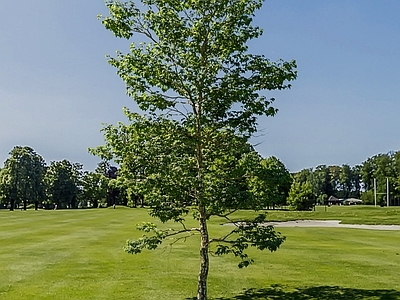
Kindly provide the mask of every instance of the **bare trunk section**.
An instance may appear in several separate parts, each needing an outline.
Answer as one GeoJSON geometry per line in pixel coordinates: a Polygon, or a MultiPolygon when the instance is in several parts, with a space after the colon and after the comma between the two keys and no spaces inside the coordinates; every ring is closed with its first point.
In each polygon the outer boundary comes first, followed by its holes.
{"type": "MultiPolygon", "coordinates": [[[[203,95],[202,88],[199,88],[199,93],[197,102],[192,105],[194,115],[196,116],[196,140],[197,138],[196,147],[198,190],[197,198],[199,205],[199,223],[201,239],[200,248],[200,269],[198,279],[198,283],[197,300],[207,300],[207,282],[209,267],[209,258],[208,254],[209,238],[207,226],[207,213],[204,195],[204,190],[203,173],[204,169],[203,158],[203,141],[202,114],[203,95]]],[[[207,45],[207,41],[204,41],[201,52],[201,57],[202,63],[205,67],[205,50],[207,45]]]]}
{"type": "Polygon", "coordinates": [[[13,211],[14,209],[15,204],[15,200],[13,199],[11,199],[10,202],[10,211],[13,211]]]}
{"type": "Polygon", "coordinates": [[[197,300],[207,300],[207,280],[209,268],[209,258],[208,253],[209,239],[207,226],[206,219],[206,212],[205,207],[200,207],[200,216],[199,221],[201,237],[200,252],[200,270],[198,278],[198,287],[197,300]]]}

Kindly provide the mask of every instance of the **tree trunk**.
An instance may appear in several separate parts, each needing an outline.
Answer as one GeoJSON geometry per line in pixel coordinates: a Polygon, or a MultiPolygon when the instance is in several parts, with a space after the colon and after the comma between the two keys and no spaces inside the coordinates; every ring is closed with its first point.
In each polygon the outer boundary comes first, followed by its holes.
{"type": "Polygon", "coordinates": [[[11,199],[10,202],[10,211],[13,211],[14,209],[15,204],[15,200],[13,199],[11,199]]]}
{"type": "Polygon", "coordinates": [[[198,278],[198,287],[197,300],[207,300],[207,280],[209,268],[209,258],[208,253],[209,239],[207,226],[206,219],[206,213],[204,207],[200,207],[200,216],[199,221],[201,237],[200,254],[200,259],[201,261],[200,266],[200,270],[198,278]]]}
{"type": "Polygon", "coordinates": [[[72,196],[72,198],[70,204],[70,208],[76,209],[77,207],[77,203],[76,203],[77,201],[76,196],[72,196]]]}

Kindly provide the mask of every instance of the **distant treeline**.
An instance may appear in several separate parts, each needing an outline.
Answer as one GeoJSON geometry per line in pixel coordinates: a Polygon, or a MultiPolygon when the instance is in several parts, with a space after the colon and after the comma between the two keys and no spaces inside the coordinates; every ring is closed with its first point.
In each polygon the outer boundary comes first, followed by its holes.
{"type": "Polygon", "coordinates": [[[4,166],[0,171],[0,207],[12,210],[16,208],[27,209],[27,207],[42,208],[47,209],[68,208],[105,207],[115,205],[128,205],[128,200],[118,187],[112,187],[110,182],[117,177],[117,168],[104,161],[100,162],[94,172],[84,171],[81,163],[73,163],[67,160],[58,161],[54,161],[47,165],[42,157],[29,147],[16,146],[12,150],[8,159],[4,162],[4,166]]]}
{"type": "Polygon", "coordinates": [[[314,168],[304,169],[299,172],[293,174],[294,181],[303,184],[307,184],[311,187],[312,193],[318,203],[325,203],[331,195],[337,198],[358,198],[363,200],[363,204],[374,204],[374,179],[376,182],[377,204],[386,205],[387,189],[389,187],[389,205],[399,205],[400,193],[400,151],[396,152],[390,152],[386,154],[378,154],[371,157],[359,165],[351,166],[344,164],[340,166],[334,165],[332,166],[320,165],[314,168]],[[387,188],[387,180],[390,184],[387,188]]]}
{"type": "MultiPolygon", "coordinates": [[[[10,157],[4,162],[4,166],[0,171],[0,208],[7,208],[11,210],[17,208],[26,209],[31,207],[37,209],[66,209],[107,207],[117,205],[123,205],[133,207],[146,206],[146,199],[136,191],[133,183],[120,177],[118,173],[118,167],[112,165],[107,161],[101,161],[94,171],[83,171],[83,165],[66,160],[50,162],[49,166],[42,157],[31,148],[26,146],[16,146],[9,152],[10,157]]],[[[344,199],[349,198],[359,198],[366,204],[374,204],[374,178],[377,183],[377,204],[386,205],[387,180],[389,181],[390,205],[399,205],[400,193],[400,151],[372,156],[359,165],[351,166],[345,164],[341,166],[331,166],[321,165],[290,174],[286,167],[279,159],[272,157],[260,160],[257,182],[262,185],[263,194],[258,196],[264,198],[265,208],[287,207],[296,210],[308,210],[317,204],[326,204],[331,196],[344,199]]],[[[247,192],[244,185],[241,192],[247,192]]],[[[188,205],[192,205],[189,198],[188,205]]]]}
{"type": "MultiPolygon", "coordinates": [[[[146,206],[146,199],[135,186],[135,182],[122,177],[117,166],[113,166],[107,161],[101,161],[93,172],[84,171],[81,163],[73,163],[67,160],[55,161],[47,165],[43,158],[30,147],[15,146],[11,151],[9,158],[5,161],[4,166],[0,171],[0,207],[12,210],[16,208],[26,209],[30,207],[50,209],[66,209],[107,207],[117,205],[123,205],[133,207],[146,206]]],[[[255,167],[257,175],[252,180],[253,185],[261,185],[262,194],[257,195],[257,202],[261,199],[266,207],[274,207],[285,205],[292,181],[292,177],[282,162],[273,156],[263,160],[260,156],[255,167]]],[[[246,193],[250,188],[246,183],[248,178],[238,178],[237,193],[246,193]]],[[[192,199],[188,196],[186,205],[190,206],[192,199]]],[[[247,203],[241,203],[240,208],[246,208],[247,203]]]]}

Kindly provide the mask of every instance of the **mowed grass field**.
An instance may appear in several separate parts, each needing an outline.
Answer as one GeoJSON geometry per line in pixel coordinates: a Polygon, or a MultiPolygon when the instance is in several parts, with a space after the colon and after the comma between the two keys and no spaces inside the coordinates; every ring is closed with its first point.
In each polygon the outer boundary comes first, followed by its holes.
{"type": "MultiPolygon", "coordinates": [[[[126,239],[139,237],[142,233],[135,230],[135,225],[143,221],[152,221],[145,209],[131,209],[120,207],[113,209],[38,211],[0,211],[0,299],[192,299],[196,293],[196,283],[199,266],[198,249],[199,240],[196,236],[171,246],[163,246],[155,251],[147,251],[137,255],[126,254],[123,250],[126,239]]],[[[211,258],[209,281],[209,298],[222,300],[235,299],[400,299],[400,231],[386,231],[340,228],[278,228],[288,238],[278,251],[273,253],[250,250],[255,263],[246,269],[237,269],[237,260],[228,256],[211,258]]],[[[398,208],[346,207],[331,207],[324,211],[324,207],[319,207],[316,212],[271,212],[267,215],[272,220],[305,219],[341,219],[346,223],[383,224],[400,224],[400,212],[398,208]]],[[[211,235],[223,235],[231,226],[221,225],[224,221],[216,219],[209,224],[211,235]]],[[[239,219],[249,217],[249,212],[240,212],[234,217],[239,219]]]]}

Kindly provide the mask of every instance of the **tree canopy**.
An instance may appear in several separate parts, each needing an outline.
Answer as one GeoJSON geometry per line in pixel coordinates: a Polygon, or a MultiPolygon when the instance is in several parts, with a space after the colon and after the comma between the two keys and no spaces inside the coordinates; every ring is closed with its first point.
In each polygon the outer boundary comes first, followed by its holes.
{"type": "Polygon", "coordinates": [[[4,198],[8,202],[10,202],[10,210],[14,209],[16,203],[23,203],[23,209],[26,210],[27,202],[34,203],[36,208],[39,202],[44,196],[43,177],[46,171],[44,159],[30,147],[26,146],[15,146],[10,152],[10,157],[4,162],[4,167],[1,171],[1,177],[0,188],[4,198]]]}
{"type": "Polygon", "coordinates": [[[106,144],[91,151],[103,158],[113,159],[120,164],[120,176],[142,195],[151,208],[151,215],[165,222],[172,220],[182,224],[182,230],[158,229],[152,224],[144,224],[139,228],[151,234],[138,240],[128,241],[126,250],[131,253],[139,253],[145,248],[154,249],[166,238],[171,236],[200,234],[200,269],[198,281],[198,299],[207,299],[206,285],[209,267],[208,255],[211,243],[217,243],[217,254],[231,253],[242,259],[238,266],[246,266],[252,262],[245,252],[250,245],[260,249],[276,250],[284,239],[269,226],[257,226],[264,221],[265,215],[250,222],[236,223],[236,228],[225,237],[210,238],[207,227],[207,219],[216,215],[229,219],[229,213],[246,206],[259,211],[265,203],[258,197],[252,181],[257,175],[260,158],[248,143],[248,139],[257,129],[257,116],[274,116],[277,111],[272,105],[274,98],[266,96],[264,91],[287,89],[296,77],[296,62],[280,60],[274,63],[262,55],[248,53],[247,41],[261,36],[262,30],[252,24],[254,14],[261,6],[263,1],[257,0],[190,0],[182,1],[160,0],[142,0],[139,6],[133,1],[105,1],[111,15],[101,18],[103,25],[117,36],[131,41],[130,51],[125,54],[118,51],[116,57],[108,57],[110,64],[117,68],[117,73],[126,84],[127,94],[132,97],[144,114],[126,111],[130,124],[104,127],[106,144]],[[191,212],[199,222],[199,227],[191,229],[185,227],[185,219],[191,212]]]}
{"type": "Polygon", "coordinates": [[[80,193],[80,185],[81,173],[82,165],[78,163],[72,163],[64,159],[65,160],[51,162],[46,173],[45,178],[48,200],[53,203],[59,207],[77,208],[77,203],[78,197],[80,193]]]}

